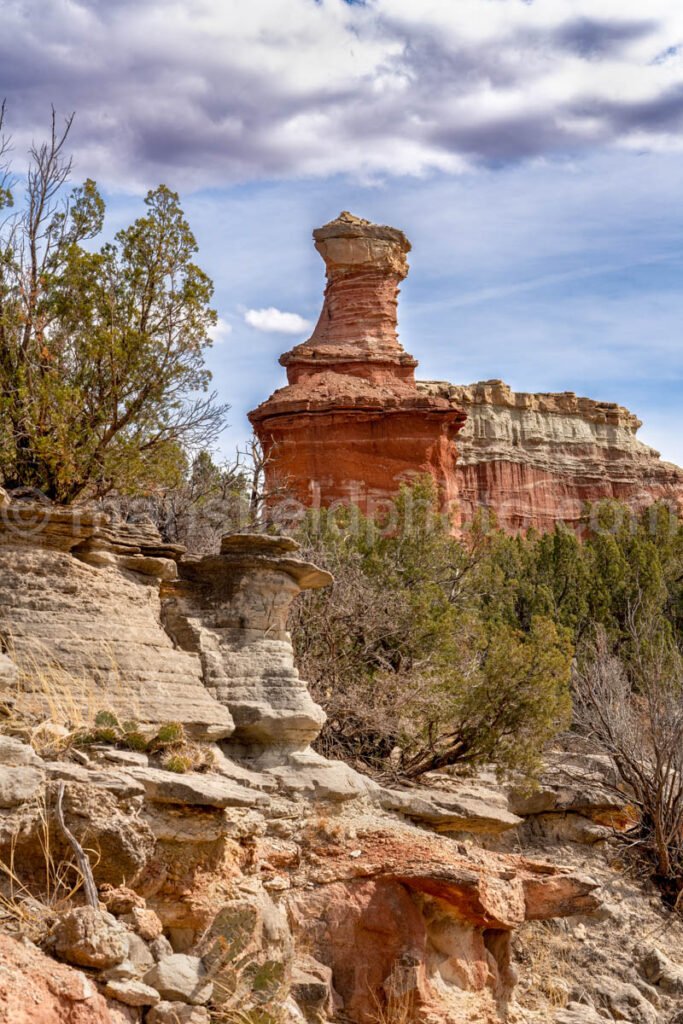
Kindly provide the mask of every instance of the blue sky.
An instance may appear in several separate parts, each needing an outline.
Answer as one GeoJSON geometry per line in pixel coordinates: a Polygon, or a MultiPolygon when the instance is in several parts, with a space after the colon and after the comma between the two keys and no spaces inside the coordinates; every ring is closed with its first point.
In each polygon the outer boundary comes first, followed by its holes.
{"type": "Polygon", "coordinates": [[[285,381],[276,357],[308,334],[304,324],[318,315],[324,282],[322,262],[312,247],[311,230],[345,210],[402,228],[412,241],[411,272],[401,292],[400,325],[402,342],[420,361],[420,376],[464,382],[500,376],[518,390],[569,390],[627,405],[645,421],[640,437],[683,465],[683,208],[683,6],[676,0],[589,0],[369,0],[362,5],[336,0],[179,0],[175,4],[52,0],[7,0],[2,16],[9,29],[0,40],[0,84],[17,155],[45,124],[51,102],[63,113],[75,109],[75,177],[96,176],[108,194],[111,230],[138,215],[145,188],[162,181],[178,189],[200,244],[200,262],[214,278],[222,330],[209,357],[217,390],[233,407],[223,446],[228,451],[248,436],[245,412],[285,381]]]}

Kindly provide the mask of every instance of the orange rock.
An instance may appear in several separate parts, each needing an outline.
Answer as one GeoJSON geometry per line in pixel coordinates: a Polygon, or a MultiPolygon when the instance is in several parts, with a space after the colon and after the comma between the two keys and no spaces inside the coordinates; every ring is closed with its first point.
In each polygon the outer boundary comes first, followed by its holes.
{"type": "Polygon", "coordinates": [[[311,338],[280,357],[290,382],[249,415],[266,455],[267,486],[272,495],[289,494],[304,506],[353,502],[369,513],[381,512],[382,501],[395,495],[402,483],[426,472],[434,478],[444,503],[456,498],[454,437],[466,419],[456,403],[447,398],[419,394],[415,381],[416,360],[404,351],[397,338],[397,299],[400,281],[407,275],[410,244],[402,232],[342,213],[336,220],[314,232],[315,245],[326,263],[327,283],[322,312],[311,338]]]}
{"type": "Polygon", "coordinates": [[[92,980],[83,973],[49,959],[34,946],[26,946],[6,935],[0,935],[0,1024],[114,1024],[105,999],[98,992],[92,980]]]}

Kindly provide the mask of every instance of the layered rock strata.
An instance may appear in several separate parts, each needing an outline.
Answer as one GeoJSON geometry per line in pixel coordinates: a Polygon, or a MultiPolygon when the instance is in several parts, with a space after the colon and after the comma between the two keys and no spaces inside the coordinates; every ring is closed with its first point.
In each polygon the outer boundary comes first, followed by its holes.
{"type": "Polygon", "coordinates": [[[322,310],[312,337],[280,357],[289,382],[248,415],[266,453],[267,487],[276,502],[279,495],[291,496],[304,506],[351,502],[372,513],[397,492],[401,483],[428,472],[436,482],[444,502],[454,499],[456,451],[453,440],[465,419],[458,406],[447,397],[418,392],[415,382],[416,360],[404,351],[397,338],[397,300],[400,282],[407,275],[410,244],[402,232],[345,214],[314,232],[315,246],[326,264],[327,283],[322,310]]]}
{"type": "Polygon", "coordinates": [[[230,747],[246,747],[253,756],[254,749],[276,747],[280,752],[305,749],[317,736],[326,718],[321,708],[313,702],[294,665],[292,644],[286,627],[291,602],[302,590],[327,586],[333,581],[330,574],[296,557],[298,546],[292,539],[253,534],[224,536],[219,555],[180,561],[178,582],[166,589],[163,621],[180,646],[199,655],[208,692],[229,709],[235,725],[230,747]]]}
{"type": "Polygon", "coordinates": [[[586,504],[612,498],[638,511],[659,500],[667,502],[679,515],[683,510],[683,469],[661,460],[657,451],[639,441],[636,435],[641,423],[630,411],[616,404],[579,397],[573,393],[515,393],[503,381],[491,380],[465,386],[436,381],[418,382],[418,390],[426,396],[448,398],[468,415],[458,441],[459,457],[455,472],[458,496],[455,513],[460,522],[469,522],[478,510],[491,510],[502,528],[512,532],[533,527],[545,531],[553,528],[558,521],[577,527],[585,516],[586,504]]]}
{"type": "Polygon", "coordinates": [[[225,536],[219,555],[198,559],[184,557],[181,548],[163,544],[151,525],[114,523],[102,514],[15,502],[0,510],[0,640],[14,660],[12,671],[0,664],[0,688],[28,714],[48,709],[62,721],[91,721],[97,710],[110,709],[145,726],[180,721],[190,737],[206,740],[233,738],[233,743],[302,751],[317,735],[325,717],[312,700],[295,667],[286,621],[290,603],[302,589],[329,585],[330,575],[297,558],[295,541],[248,535],[225,536]]]}
{"type": "Polygon", "coordinates": [[[15,501],[0,510],[0,636],[3,647],[20,666],[19,678],[8,682],[4,693],[20,704],[23,712],[39,714],[50,708],[55,719],[90,721],[96,712],[106,707],[142,724],[180,721],[192,737],[218,739],[232,734],[234,725],[228,709],[214,700],[204,685],[199,657],[178,648],[160,624],[160,582],[176,577],[179,548],[163,544],[155,530],[149,527],[113,526],[103,514],[15,501]]]}

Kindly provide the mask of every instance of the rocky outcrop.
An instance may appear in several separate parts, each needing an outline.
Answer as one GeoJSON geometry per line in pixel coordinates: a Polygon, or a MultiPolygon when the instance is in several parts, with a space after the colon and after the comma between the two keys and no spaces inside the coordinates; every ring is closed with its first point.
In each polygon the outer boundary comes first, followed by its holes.
{"type": "Polygon", "coordinates": [[[402,232],[342,213],[338,218],[314,232],[315,246],[326,263],[327,283],[322,311],[312,337],[280,357],[290,383],[249,414],[265,452],[267,484],[274,500],[285,493],[304,505],[329,505],[336,501],[353,502],[367,511],[380,511],[383,500],[394,495],[401,484],[424,472],[432,475],[445,503],[455,497],[454,470],[456,455],[453,439],[465,420],[458,406],[448,398],[418,392],[414,379],[416,360],[404,351],[397,338],[397,299],[400,281],[407,275],[410,244],[402,232]]]}
{"type": "MultiPolygon", "coordinates": [[[[286,621],[290,603],[302,589],[328,585],[330,576],[301,559],[292,540],[258,535],[228,536],[217,554],[195,559],[162,544],[151,529],[114,524],[98,515],[12,503],[2,509],[0,615],[5,645],[19,673],[3,672],[3,728],[14,735],[0,736],[0,863],[13,864],[21,877],[4,892],[6,873],[0,872],[0,893],[10,911],[3,925],[86,972],[89,987],[71,993],[72,968],[54,966],[67,987],[44,994],[45,1024],[134,1024],[177,1021],[206,1024],[209,1000],[220,1013],[276,1008],[285,1024],[321,1023],[341,1013],[353,1024],[368,1024],[403,999],[441,1024],[473,1019],[502,1021],[515,991],[510,938],[526,922],[591,912],[598,904],[590,876],[516,854],[487,852],[478,842],[494,842],[523,823],[509,808],[474,791],[388,790],[342,763],[328,761],[308,747],[324,720],[294,668],[286,621]],[[182,735],[181,722],[202,750],[202,771],[165,769],[139,735],[182,735]],[[136,715],[135,749],[127,749],[124,730],[72,730],[101,706],[136,715]],[[72,891],[74,841],[87,851],[102,904],[84,907],[80,890],[72,891]],[[55,690],[45,687],[46,673],[60,670],[71,713],[54,722],[55,690]],[[62,740],[32,750],[22,739],[40,740],[46,725],[62,740]]],[[[45,969],[39,953],[21,959],[7,1001],[28,999],[32,972],[45,969]]]]}
{"type": "Polygon", "coordinates": [[[326,716],[312,700],[294,665],[292,645],[286,627],[290,605],[301,590],[328,586],[332,581],[330,574],[296,557],[298,546],[292,539],[244,534],[224,537],[219,555],[184,560],[179,565],[179,581],[165,590],[164,621],[179,645],[200,656],[205,684],[210,694],[230,711],[235,726],[230,745],[242,749],[251,757],[264,748],[277,747],[279,751],[304,749],[317,737],[326,716]]]}
{"type": "Polygon", "coordinates": [[[286,622],[289,604],[302,589],[329,585],[330,575],[297,558],[295,541],[248,535],[225,537],[220,554],[202,559],[185,558],[181,548],[163,544],[151,526],[113,523],[103,515],[14,502],[0,514],[0,643],[11,655],[0,663],[0,689],[28,715],[47,711],[62,724],[91,721],[97,710],[109,709],[144,726],[178,721],[192,739],[219,740],[234,735],[234,744],[303,749],[316,737],[325,718],[296,672],[286,622]]]}
{"type": "Polygon", "coordinates": [[[576,396],[573,392],[540,394],[516,393],[501,381],[493,380],[465,386],[435,381],[417,382],[421,394],[449,398],[468,415],[458,440],[457,487],[457,519],[467,523],[480,510],[493,512],[500,527],[512,532],[531,527],[547,531],[560,521],[574,527],[581,523],[587,504],[613,498],[639,511],[655,501],[664,500],[680,515],[683,511],[683,469],[661,460],[658,452],[636,439],[640,421],[623,406],[576,396]]]}
{"type": "Polygon", "coordinates": [[[266,480],[272,506],[286,519],[304,507],[325,507],[338,502],[357,505],[365,512],[380,515],[401,484],[430,473],[456,528],[472,520],[476,513],[489,510],[504,530],[552,529],[557,521],[578,527],[587,504],[613,498],[639,510],[657,500],[668,501],[679,514],[683,511],[683,470],[659,459],[658,453],[635,438],[640,422],[622,406],[578,397],[573,393],[543,394],[515,393],[501,381],[491,380],[467,386],[438,381],[415,382],[416,360],[402,349],[397,336],[397,299],[400,281],[406,276],[410,245],[402,232],[345,214],[314,232],[315,246],[326,263],[327,285],[320,318],[311,337],[280,357],[289,382],[248,415],[264,449],[266,480]]]}

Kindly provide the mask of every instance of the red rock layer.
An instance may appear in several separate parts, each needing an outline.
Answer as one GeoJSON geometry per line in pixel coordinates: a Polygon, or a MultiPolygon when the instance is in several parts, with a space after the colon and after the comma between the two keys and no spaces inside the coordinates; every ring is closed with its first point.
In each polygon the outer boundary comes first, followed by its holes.
{"type": "Polygon", "coordinates": [[[586,504],[613,498],[638,511],[659,500],[667,501],[679,515],[683,510],[683,469],[661,460],[658,453],[635,437],[641,422],[623,406],[578,397],[572,392],[541,394],[515,393],[502,381],[488,381],[466,386],[437,382],[420,382],[417,387],[424,395],[448,397],[467,412],[467,423],[459,440],[459,458],[456,470],[458,497],[457,509],[462,522],[468,522],[479,508],[493,511],[500,526],[511,532],[531,527],[548,531],[558,520],[577,527],[585,514],[586,504]]]}
{"type": "Polygon", "coordinates": [[[445,504],[456,499],[454,438],[466,418],[449,397],[419,393],[414,379],[415,359],[404,351],[397,338],[397,300],[400,282],[407,274],[408,239],[396,229],[371,224],[343,212],[338,219],[314,232],[315,246],[326,263],[327,283],[322,311],[312,337],[281,357],[289,382],[249,415],[266,455],[267,489],[276,497],[287,493],[306,506],[353,502],[371,514],[398,491],[401,483],[423,473],[432,474],[445,504]]]}

